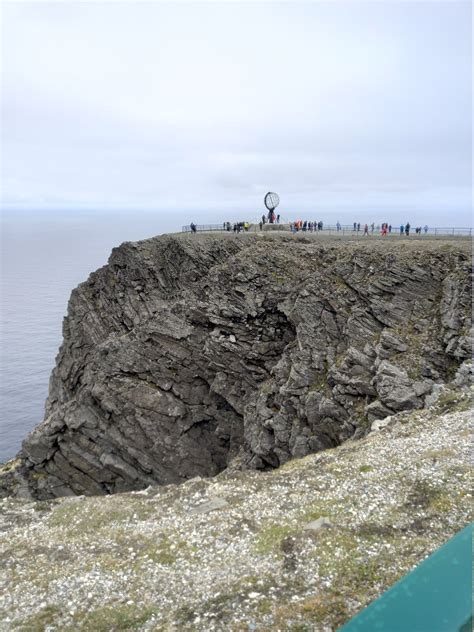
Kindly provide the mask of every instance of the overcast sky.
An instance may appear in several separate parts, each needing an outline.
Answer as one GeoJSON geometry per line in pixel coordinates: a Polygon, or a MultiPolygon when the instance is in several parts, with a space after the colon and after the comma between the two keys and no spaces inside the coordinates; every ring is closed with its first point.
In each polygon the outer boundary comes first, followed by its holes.
{"type": "Polygon", "coordinates": [[[431,225],[470,225],[471,197],[471,3],[448,1],[444,2],[237,2],[233,3],[87,2],[4,2],[2,8],[2,200],[4,208],[125,208],[171,211],[197,209],[211,211],[257,213],[268,189],[280,193],[282,216],[294,217],[308,211],[320,218],[363,219],[427,221],[431,225]]]}

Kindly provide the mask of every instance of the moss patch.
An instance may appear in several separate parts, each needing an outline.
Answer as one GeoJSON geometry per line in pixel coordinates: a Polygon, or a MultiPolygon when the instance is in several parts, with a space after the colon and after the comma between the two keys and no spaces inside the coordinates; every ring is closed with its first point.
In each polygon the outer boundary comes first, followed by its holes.
{"type": "Polygon", "coordinates": [[[261,554],[267,554],[271,552],[277,551],[280,549],[282,541],[288,536],[295,532],[295,529],[289,526],[281,525],[271,525],[261,530],[258,535],[255,547],[257,552],[261,554]]]}
{"type": "Polygon", "coordinates": [[[84,630],[98,632],[104,632],[132,630],[139,629],[154,614],[154,609],[149,607],[143,607],[143,605],[137,604],[135,605],[126,605],[106,606],[90,611],[80,612],[74,617],[78,625],[64,628],[65,632],[72,632],[78,630],[84,630]]]}
{"type": "Polygon", "coordinates": [[[448,391],[441,394],[436,404],[437,411],[442,414],[448,412],[469,410],[472,405],[472,401],[470,397],[460,395],[459,392],[448,391]]]}
{"type": "Polygon", "coordinates": [[[86,502],[82,501],[68,502],[61,504],[53,510],[48,520],[49,526],[56,527],[62,527],[74,534],[79,535],[83,532],[88,532],[101,529],[109,526],[115,522],[123,523],[129,521],[136,522],[147,519],[155,513],[154,507],[143,499],[136,499],[132,497],[127,499],[127,503],[113,502],[108,499],[91,499],[86,502]]]}
{"type": "Polygon", "coordinates": [[[433,486],[426,481],[416,481],[409,493],[405,505],[406,509],[414,508],[426,510],[437,513],[446,513],[450,511],[453,505],[453,501],[444,489],[433,486]]]}
{"type": "Polygon", "coordinates": [[[13,624],[14,628],[22,632],[43,632],[48,626],[52,625],[61,613],[61,609],[54,605],[48,605],[40,610],[35,614],[20,622],[13,624]]]}

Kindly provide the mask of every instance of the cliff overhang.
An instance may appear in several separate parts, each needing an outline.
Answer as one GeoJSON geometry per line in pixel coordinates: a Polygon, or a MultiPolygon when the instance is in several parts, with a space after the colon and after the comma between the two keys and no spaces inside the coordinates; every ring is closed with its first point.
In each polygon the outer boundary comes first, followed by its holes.
{"type": "Polygon", "coordinates": [[[96,495],[140,489],[155,484],[179,483],[196,476],[212,476],[227,468],[273,469],[294,458],[336,446],[349,438],[365,436],[373,421],[407,410],[423,408],[440,386],[467,375],[471,351],[469,242],[422,241],[407,243],[392,242],[328,241],[279,235],[220,235],[165,236],[123,245],[113,251],[108,263],[72,292],[63,328],[64,338],[51,379],[44,421],[26,438],[15,466],[0,478],[0,493],[41,498],[69,495],[96,495]]]}

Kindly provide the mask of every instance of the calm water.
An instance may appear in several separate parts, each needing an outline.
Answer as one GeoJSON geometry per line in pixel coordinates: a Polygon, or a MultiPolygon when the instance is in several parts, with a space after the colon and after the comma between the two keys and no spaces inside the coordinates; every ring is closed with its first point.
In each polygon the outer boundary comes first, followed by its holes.
{"type": "Polygon", "coordinates": [[[106,263],[112,248],[125,240],[136,240],[167,232],[180,230],[181,224],[190,222],[190,217],[174,213],[168,217],[150,212],[130,213],[97,212],[3,211],[1,230],[1,276],[0,379],[0,463],[16,454],[25,435],[42,420],[49,378],[62,337],[62,322],[71,290],[88,277],[89,273],[106,263]]]}

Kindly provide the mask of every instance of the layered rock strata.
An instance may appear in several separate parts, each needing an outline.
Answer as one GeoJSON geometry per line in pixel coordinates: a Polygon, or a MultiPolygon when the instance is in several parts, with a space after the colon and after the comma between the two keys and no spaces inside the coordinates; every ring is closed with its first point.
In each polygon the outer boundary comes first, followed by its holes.
{"type": "Polygon", "coordinates": [[[18,460],[0,484],[4,492],[43,498],[73,494],[105,494],[182,481],[197,476],[212,476],[229,466],[259,469],[275,468],[289,459],[337,445],[352,436],[362,436],[372,421],[400,411],[423,407],[435,385],[451,381],[460,365],[470,358],[470,264],[466,245],[441,247],[439,242],[400,244],[320,241],[280,235],[221,235],[165,236],[134,243],[125,243],[113,251],[108,263],[72,292],[63,328],[64,338],[51,379],[44,421],[26,438],[18,460]]]}

